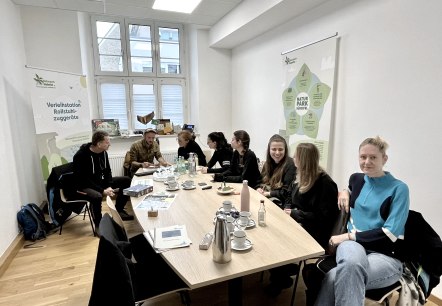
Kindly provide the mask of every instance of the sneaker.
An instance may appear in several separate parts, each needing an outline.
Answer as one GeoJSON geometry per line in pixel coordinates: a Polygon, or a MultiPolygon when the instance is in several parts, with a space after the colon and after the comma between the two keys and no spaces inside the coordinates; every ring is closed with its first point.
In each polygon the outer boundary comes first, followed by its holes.
{"type": "Polygon", "coordinates": [[[127,213],[127,212],[123,210],[118,212],[122,219],[122,220],[126,221],[133,220],[134,218],[134,216],[127,213]]]}

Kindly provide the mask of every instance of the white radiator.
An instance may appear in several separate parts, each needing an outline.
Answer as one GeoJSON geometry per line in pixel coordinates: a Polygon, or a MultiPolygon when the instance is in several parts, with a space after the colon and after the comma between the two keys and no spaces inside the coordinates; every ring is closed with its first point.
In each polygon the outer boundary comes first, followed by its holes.
{"type": "MultiPolygon", "coordinates": [[[[121,176],[124,174],[123,167],[125,155],[109,155],[109,161],[112,171],[112,175],[115,176],[121,176]]],[[[172,164],[175,162],[175,158],[177,157],[177,153],[176,151],[174,152],[166,152],[162,153],[163,158],[168,162],[172,164]]]]}
{"type": "Polygon", "coordinates": [[[126,155],[110,155],[109,158],[109,163],[112,171],[112,175],[115,176],[123,176],[124,170],[123,172],[123,167],[125,156],[126,155]]]}

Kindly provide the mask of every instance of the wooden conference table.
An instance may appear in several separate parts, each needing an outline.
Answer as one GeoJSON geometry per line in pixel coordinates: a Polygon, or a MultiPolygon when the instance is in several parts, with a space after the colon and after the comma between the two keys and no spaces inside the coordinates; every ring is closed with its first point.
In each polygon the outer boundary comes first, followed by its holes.
{"type": "MultiPolygon", "coordinates": [[[[257,226],[246,230],[247,236],[254,246],[246,251],[232,251],[231,262],[224,264],[215,263],[212,258],[212,246],[207,250],[199,250],[199,243],[206,233],[214,230],[214,219],[216,211],[221,207],[224,200],[230,200],[235,208],[240,209],[240,194],[221,195],[216,192],[221,183],[211,182],[211,175],[198,173],[196,177],[190,178],[187,174],[181,175],[178,181],[192,180],[196,183],[203,182],[213,186],[212,189],[202,190],[198,184],[195,190],[179,190],[172,193],[178,194],[168,210],[160,210],[157,217],[147,217],[147,210],[136,208],[145,196],[131,198],[136,218],[145,231],[155,228],[177,225],[186,225],[187,233],[192,242],[191,246],[170,250],[161,254],[168,263],[191,289],[194,289],[220,282],[229,281],[229,288],[230,304],[241,305],[241,294],[239,301],[233,302],[232,295],[237,295],[241,288],[241,277],[282,265],[296,262],[324,254],[324,250],[300,225],[273,203],[253,189],[249,187],[250,195],[250,206],[251,218],[257,222],[257,217],[260,201],[265,200],[267,227],[257,226]],[[237,290],[233,294],[231,289],[237,290]],[[237,287],[232,289],[232,284],[237,287]]],[[[154,182],[154,192],[165,191],[166,185],[162,182],[154,182]]],[[[141,181],[152,178],[152,176],[133,177],[132,185],[137,185],[141,181]]],[[[226,183],[238,191],[242,188],[241,184],[226,183]]]]}

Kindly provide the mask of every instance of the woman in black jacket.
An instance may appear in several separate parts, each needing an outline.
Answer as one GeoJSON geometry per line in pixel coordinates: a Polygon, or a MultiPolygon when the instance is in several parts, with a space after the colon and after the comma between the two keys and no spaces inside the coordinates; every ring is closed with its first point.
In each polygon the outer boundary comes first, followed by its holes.
{"type": "Polygon", "coordinates": [[[191,132],[187,131],[188,130],[184,130],[178,133],[178,142],[179,146],[178,151],[178,156],[182,156],[186,161],[189,157],[189,153],[191,153],[191,152],[196,154],[198,158],[198,165],[202,166],[206,166],[206,160],[205,156],[200,147],[194,140],[191,132]]]}
{"type": "Polygon", "coordinates": [[[254,188],[261,182],[261,176],[259,171],[257,159],[255,153],[249,149],[250,137],[246,131],[242,130],[234,131],[234,134],[231,143],[231,147],[235,150],[232,159],[229,169],[222,173],[218,173],[214,174],[214,180],[220,182],[230,182],[239,183],[244,180],[248,180],[248,185],[254,188]]]}
{"type": "Polygon", "coordinates": [[[231,160],[233,155],[233,151],[230,145],[227,141],[223,133],[221,132],[213,132],[208,135],[207,144],[209,148],[215,150],[213,155],[209,162],[208,161],[207,167],[203,167],[201,171],[203,173],[220,173],[225,171],[229,169],[231,160]],[[212,168],[217,164],[215,163],[219,163],[220,168],[212,168]]]}

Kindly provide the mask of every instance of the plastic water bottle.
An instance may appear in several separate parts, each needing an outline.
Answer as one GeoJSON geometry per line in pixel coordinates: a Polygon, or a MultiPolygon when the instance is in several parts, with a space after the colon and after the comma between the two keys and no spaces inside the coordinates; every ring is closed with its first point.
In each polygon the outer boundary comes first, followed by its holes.
{"type": "Polygon", "coordinates": [[[248,186],[248,182],[247,180],[243,180],[243,184],[241,192],[241,211],[250,211],[250,194],[248,186]]]}
{"type": "Polygon", "coordinates": [[[258,211],[258,222],[259,226],[266,226],[266,212],[265,207],[264,200],[261,200],[260,203],[260,207],[258,211]]]}
{"type": "Polygon", "coordinates": [[[189,165],[189,176],[191,177],[195,177],[196,175],[196,167],[195,154],[193,153],[189,153],[188,163],[189,165]]]}

